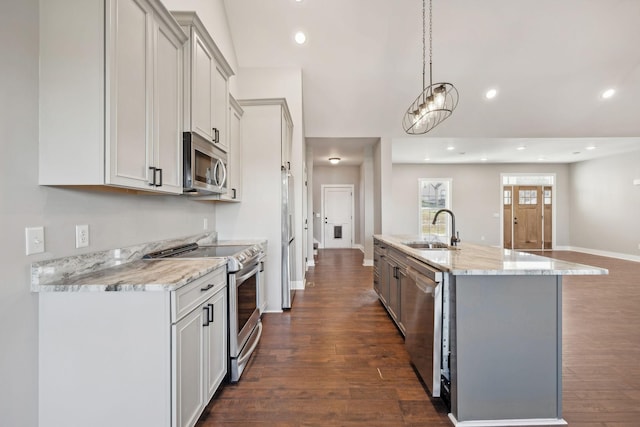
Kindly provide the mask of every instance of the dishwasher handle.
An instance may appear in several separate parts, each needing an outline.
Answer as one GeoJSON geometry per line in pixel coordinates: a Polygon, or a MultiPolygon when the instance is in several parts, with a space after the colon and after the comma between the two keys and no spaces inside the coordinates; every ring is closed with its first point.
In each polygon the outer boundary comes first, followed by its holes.
{"type": "Polygon", "coordinates": [[[408,266],[406,270],[408,276],[414,281],[416,285],[423,293],[428,294],[435,296],[435,292],[438,282],[432,280],[428,277],[422,274],[416,270],[408,266]]]}

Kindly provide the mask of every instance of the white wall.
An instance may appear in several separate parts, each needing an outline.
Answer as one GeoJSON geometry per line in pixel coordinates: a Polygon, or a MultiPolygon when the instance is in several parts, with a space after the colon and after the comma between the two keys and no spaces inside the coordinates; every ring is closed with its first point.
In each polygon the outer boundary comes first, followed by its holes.
{"type": "Polygon", "coordinates": [[[569,244],[569,166],[562,164],[536,164],[440,165],[392,164],[392,174],[391,195],[386,202],[391,210],[391,230],[384,230],[384,234],[415,234],[419,233],[418,222],[418,179],[423,178],[452,178],[452,209],[456,216],[456,225],[462,241],[493,245],[501,245],[500,233],[502,225],[499,214],[502,208],[500,173],[556,173],[556,235],[553,243],[558,246],[565,246],[569,244]]]}
{"type": "Polygon", "coordinates": [[[640,186],[633,186],[633,179],[640,179],[640,151],[593,160],[575,163],[570,166],[571,220],[569,225],[571,246],[579,248],[630,255],[640,258],[640,186]]]}
{"type": "Polygon", "coordinates": [[[194,202],[178,196],[144,196],[86,191],[38,186],[38,0],[0,2],[0,135],[0,258],[3,267],[0,282],[0,426],[36,427],[37,423],[38,390],[37,385],[38,333],[37,296],[30,292],[29,266],[32,262],[146,242],[201,233],[203,229],[203,218],[209,218],[209,229],[215,229],[215,205],[194,202]],[[24,227],[45,226],[46,253],[26,257],[24,227]],[[79,250],[74,248],[74,224],[90,224],[90,247],[79,250]]]}
{"type": "MultiPolygon", "coordinates": [[[[362,215],[360,195],[360,183],[361,179],[359,166],[339,166],[315,166],[313,172],[313,205],[316,212],[322,214],[322,185],[336,185],[340,184],[349,185],[353,185],[354,191],[354,222],[353,226],[354,230],[354,240],[353,244],[362,244],[360,228],[362,215]]],[[[323,229],[322,222],[322,218],[315,218],[314,223],[314,238],[323,243],[322,237],[323,229]]]]}

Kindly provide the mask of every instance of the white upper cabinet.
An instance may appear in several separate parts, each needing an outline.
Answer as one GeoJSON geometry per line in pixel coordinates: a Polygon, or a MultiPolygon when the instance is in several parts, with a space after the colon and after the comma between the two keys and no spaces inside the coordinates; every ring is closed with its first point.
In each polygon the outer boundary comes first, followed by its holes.
{"type": "Polygon", "coordinates": [[[234,201],[238,202],[242,200],[242,177],[243,173],[242,150],[242,118],[243,112],[242,108],[234,98],[230,95],[229,100],[229,143],[228,166],[229,171],[228,178],[228,190],[226,194],[221,195],[220,200],[234,201]]]}
{"type": "Polygon", "coordinates": [[[182,97],[183,83],[182,68],[183,46],[187,38],[175,20],[158,0],[48,0],[41,5],[40,14],[41,53],[40,58],[40,122],[39,183],[45,185],[107,185],[140,190],[178,194],[182,192],[182,97]],[[69,19],[70,16],[82,16],[82,19],[69,19]]]}
{"type": "Polygon", "coordinates": [[[228,123],[229,95],[228,81],[233,72],[230,66],[195,12],[181,12],[177,11],[172,13],[189,37],[189,42],[184,54],[184,73],[185,77],[184,94],[184,115],[185,131],[191,131],[196,132],[226,152],[229,151],[228,123]]]}

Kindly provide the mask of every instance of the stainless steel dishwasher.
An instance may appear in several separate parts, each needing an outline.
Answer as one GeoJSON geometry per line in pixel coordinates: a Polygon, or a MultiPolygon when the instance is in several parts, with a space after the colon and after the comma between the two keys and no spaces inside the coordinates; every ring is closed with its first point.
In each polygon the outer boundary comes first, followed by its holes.
{"type": "Polygon", "coordinates": [[[407,285],[403,293],[402,306],[403,314],[406,310],[406,327],[405,344],[412,363],[433,397],[440,397],[441,387],[442,341],[442,295],[443,273],[407,256],[407,285]]]}

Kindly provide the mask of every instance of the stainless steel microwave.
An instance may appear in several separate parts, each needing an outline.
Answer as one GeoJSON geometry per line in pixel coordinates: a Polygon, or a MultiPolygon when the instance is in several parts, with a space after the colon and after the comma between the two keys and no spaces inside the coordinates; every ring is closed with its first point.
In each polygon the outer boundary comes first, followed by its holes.
{"type": "Polygon", "coordinates": [[[222,194],[227,193],[227,154],[207,140],[193,132],[183,132],[183,193],[189,195],[199,195],[222,194]]]}

